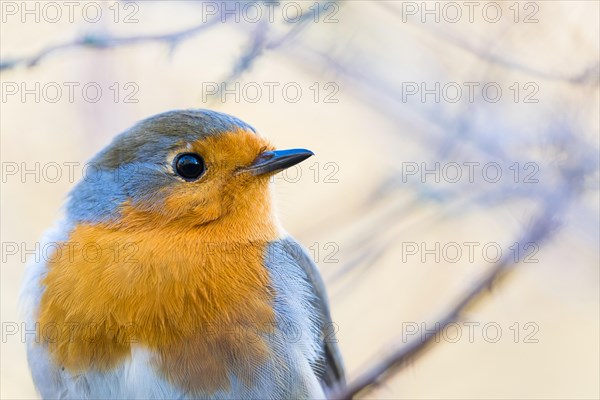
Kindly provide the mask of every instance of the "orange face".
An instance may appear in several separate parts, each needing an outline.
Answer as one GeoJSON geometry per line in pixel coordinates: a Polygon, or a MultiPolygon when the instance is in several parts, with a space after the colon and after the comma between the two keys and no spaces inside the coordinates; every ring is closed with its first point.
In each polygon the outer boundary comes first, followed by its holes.
{"type": "MultiPolygon", "coordinates": [[[[244,171],[263,152],[274,148],[266,140],[251,132],[239,130],[205,138],[169,151],[165,164],[170,168],[179,153],[193,153],[201,155],[205,164],[205,171],[199,179],[190,182],[185,180],[161,188],[163,203],[154,207],[150,204],[137,205],[123,204],[123,218],[117,223],[124,228],[148,229],[173,223],[183,230],[222,219],[228,219],[219,224],[230,223],[238,227],[251,225],[252,221],[244,219],[271,218],[264,212],[270,212],[270,196],[268,188],[268,175],[255,176],[244,171]]],[[[228,231],[227,236],[236,232],[228,231]]]]}

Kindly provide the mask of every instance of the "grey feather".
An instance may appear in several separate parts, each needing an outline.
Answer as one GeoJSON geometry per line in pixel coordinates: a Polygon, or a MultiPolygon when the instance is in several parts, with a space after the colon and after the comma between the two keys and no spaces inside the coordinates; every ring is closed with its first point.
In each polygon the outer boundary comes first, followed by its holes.
{"type": "Polygon", "coordinates": [[[315,295],[313,299],[314,307],[319,315],[321,338],[322,354],[321,365],[316,367],[318,376],[324,387],[329,391],[336,387],[345,385],[345,374],[343,362],[338,346],[335,334],[336,328],[336,324],[332,321],[330,312],[329,303],[325,287],[318,268],[307,253],[307,251],[293,238],[289,236],[281,241],[284,249],[297,263],[302,269],[306,275],[307,280],[315,295]]]}

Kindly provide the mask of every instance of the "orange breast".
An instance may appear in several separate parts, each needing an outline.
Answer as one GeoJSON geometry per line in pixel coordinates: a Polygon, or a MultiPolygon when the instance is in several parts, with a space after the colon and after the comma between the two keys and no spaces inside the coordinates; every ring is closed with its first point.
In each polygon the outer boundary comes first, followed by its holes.
{"type": "MultiPolygon", "coordinates": [[[[175,385],[191,392],[209,393],[230,387],[227,372],[234,372],[243,380],[252,380],[254,371],[269,355],[269,348],[260,336],[272,329],[274,317],[268,273],[263,264],[265,245],[277,237],[277,231],[271,220],[270,207],[266,203],[251,213],[240,206],[239,212],[212,222],[210,228],[171,225],[150,227],[146,229],[123,229],[105,225],[78,225],[48,265],[49,272],[43,282],[46,287],[39,309],[39,329],[45,333],[50,325],[57,333],[46,344],[55,361],[74,373],[93,369],[103,371],[111,369],[129,357],[132,346],[139,345],[156,351],[154,362],[158,371],[175,385]]],[[[125,209],[124,222],[133,215],[133,211],[125,209]]]]}

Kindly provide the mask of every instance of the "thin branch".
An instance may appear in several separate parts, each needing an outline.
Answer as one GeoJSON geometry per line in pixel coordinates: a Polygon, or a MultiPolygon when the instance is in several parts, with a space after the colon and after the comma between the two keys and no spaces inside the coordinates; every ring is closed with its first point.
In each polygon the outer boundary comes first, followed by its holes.
{"type": "MultiPolygon", "coordinates": [[[[84,48],[105,49],[151,42],[163,42],[168,44],[171,52],[182,41],[211,27],[222,20],[222,15],[216,14],[208,21],[184,30],[165,34],[156,34],[121,37],[111,37],[110,35],[88,34],[69,42],[47,47],[36,54],[20,58],[0,60],[0,71],[11,69],[23,64],[27,68],[37,65],[43,59],[57,52],[77,48],[84,48]]],[[[259,57],[264,49],[274,49],[284,44],[296,36],[308,25],[311,15],[306,13],[300,21],[294,23],[293,27],[285,34],[279,38],[266,42],[266,26],[262,26],[256,31],[257,35],[249,46],[249,53],[244,54],[232,74],[237,76],[250,67],[255,59],[259,57]]],[[[329,6],[331,2],[320,2],[318,6],[321,12],[325,6],[329,6]]]]}
{"type": "MultiPolygon", "coordinates": [[[[511,70],[516,70],[542,79],[562,81],[577,85],[586,85],[590,84],[597,85],[600,81],[599,76],[600,64],[595,62],[587,66],[581,73],[570,75],[555,73],[549,73],[529,66],[525,64],[512,61],[491,53],[484,48],[475,46],[448,31],[441,32],[439,29],[431,29],[426,32],[433,34],[438,40],[442,40],[465,51],[475,55],[484,61],[511,70]]],[[[402,18],[402,12],[386,2],[376,2],[376,4],[398,17],[402,18]]]]}
{"type": "Polygon", "coordinates": [[[226,78],[222,79],[217,91],[212,98],[213,103],[218,103],[220,101],[223,90],[228,84],[236,79],[244,73],[252,68],[255,63],[263,54],[267,44],[267,33],[269,32],[269,28],[267,24],[261,21],[251,33],[251,37],[248,44],[234,65],[233,69],[226,78]]]}
{"type": "Polygon", "coordinates": [[[163,34],[158,34],[142,35],[122,37],[113,37],[108,35],[92,34],[88,34],[69,42],[51,46],[43,49],[39,53],[26,57],[0,61],[0,70],[7,70],[23,64],[27,68],[37,65],[41,60],[62,50],[66,50],[84,47],[98,49],[106,49],[151,42],[163,42],[168,44],[171,51],[183,40],[199,33],[213,26],[220,21],[221,17],[217,15],[212,18],[208,21],[180,31],[163,34]]]}
{"type": "MultiPolygon", "coordinates": [[[[522,247],[517,256],[512,253],[507,253],[469,290],[439,319],[432,334],[425,337],[413,340],[405,345],[399,347],[381,361],[366,370],[345,388],[331,397],[337,399],[351,399],[358,394],[373,388],[387,375],[402,368],[408,361],[421,354],[433,344],[435,339],[449,324],[459,321],[461,312],[477,303],[492,285],[511,271],[511,267],[517,264],[526,253],[522,247]]],[[[570,198],[570,193],[566,193],[545,204],[544,211],[534,222],[518,243],[521,247],[529,243],[539,244],[547,240],[556,230],[560,216],[566,207],[570,198]]]]}
{"type": "MultiPolygon", "coordinates": [[[[226,85],[230,82],[238,78],[252,67],[259,58],[268,50],[275,50],[291,41],[293,39],[299,36],[302,31],[307,27],[312,14],[304,14],[299,21],[292,23],[288,21],[288,25],[292,25],[292,28],[282,35],[273,39],[269,39],[269,26],[265,19],[254,29],[250,33],[252,37],[247,46],[238,59],[231,73],[225,78],[220,81],[226,85]]],[[[337,0],[332,2],[322,2],[318,3],[319,12],[323,11],[324,7],[337,2],[337,0]]],[[[216,99],[222,90],[220,88],[215,97],[216,99]]]]}

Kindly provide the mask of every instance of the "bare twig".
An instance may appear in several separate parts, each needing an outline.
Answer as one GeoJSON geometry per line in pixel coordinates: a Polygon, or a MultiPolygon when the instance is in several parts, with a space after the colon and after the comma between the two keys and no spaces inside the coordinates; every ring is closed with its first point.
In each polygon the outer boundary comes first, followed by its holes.
{"type": "MultiPolygon", "coordinates": [[[[117,37],[101,34],[88,34],[68,42],[46,47],[36,54],[30,56],[0,61],[0,71],[14,68],[20,65],[27,67],[32,67],[36,65],[43,59],[62,50],[67,50],[77,48],[86,48],[105,49],[151,42],[161,42],[169,44],[170,52],[185,39],[195,35],[213,26],[224,18],[218,14],[213,16],[210,20],[180,31],[164,34],[142,35],[135,36],[117,37]]],[[[261,54],[264,49],[274,49],[284,44],[299,34],[308,24],[311,14],[305,14],[300,21],[294,23],[293,27],[280,37],[266,42],[266,25],[262,24],[256,31],[256,35],[252,40],[248,50],[241,58],[231,74],[237,75],[250,67],[255,59],[261,54]]],[[[333,2],[318,2],[319,11],[322,11],[325,6],[329,6],[333,2]]]]}
{"type": "Polygon", "coordinates": [[[163,34],[142,35],[122,37],[112,37],[108,35],[92,34],[88,34],[69,42],[47,47],[43,49],[38,53],[27,57],[5,60],[0,63],[0,71],[10,69],[20,65],[27,67],[32,67],[36,65],[43,59],[62,50],[66,50],[84,47],[99,49],[105,49],[151,42],[162,42],[168,44],[171,51],[183,40],[199,33],[213,26],[220,21],[221,16],[216,15],[208,21],[180,31],[163,34]]]}
{"type": "MultiPolygon", "coordinates": [[[[248,44],[234,66],[230,74],[225,78],[221,80],[221,84],[214,98],[217,99],[222,91],[222,86],[226,87],[228,83],[238,78],[252,67],[259,58],[268,50],[275,50],[289,42],[300,34],[307,26],[312,16],[309,14],[304,14],[300,21],[294,23],[293,27],[283,34],[273,39],[268,38],[269,28],[268,24],[265,19],[254,29],[250,32],[251,38],[248,44]]],[[[324,7],[337,1],[332,2],[319,2],[318,5],[319,12],[322,12],[324,7]]]]}
{"type": "MultiPolygon", "coordinates": [[[[437,38],[477,56],[486,62],[506,68],[510,70],[516,70],[542,79],[562,81],[577,85],[581,85],[592,84],[596,85],[600,82],[599,78],[600,64],[595,62],[587,67],[580,73],[571,75],[556,73],[551,73],[528,66],[528,65],[516,62],[491,53],[483,48],[475,46],[460,38],[448,31],[441,32],[441,31],[434,29],[427,30],[437,38]]],[[[375,3],[398,17],[403,17],[400,10],[386,2],[375,3]]]]}
{"type": "MultiPolygon", "coordinates": [[[[453,307],[448,310],[438,321],[431,335],[417,339],[399,347],[381,361],[367,369],[345,388],[340,391],[331,398],[339,399],[349,399],[358,394],[372,388],[384,377],[392,372],[401,368],[408,361],[421,354],[431,346],[434,338],[450,324],[459,320],[462,312],[479,301],[485,292],[517,264],[525,253],[524,251],[519,251],[517,256],[507,253],[483,276],[477,282],[471,289],[466,291],[453,307]]],[[[557,196],[551,201],[546,202],[544,210],[527,231],[518,243],[522,246],[532,242],[538,244],[547,240],[556,230],[559,220],[570,198],[570,191],[557,196]]]]}

